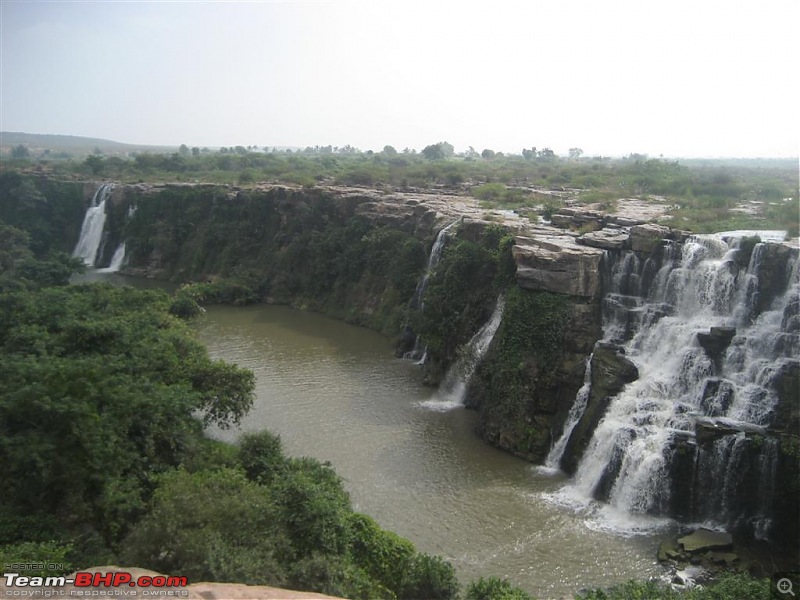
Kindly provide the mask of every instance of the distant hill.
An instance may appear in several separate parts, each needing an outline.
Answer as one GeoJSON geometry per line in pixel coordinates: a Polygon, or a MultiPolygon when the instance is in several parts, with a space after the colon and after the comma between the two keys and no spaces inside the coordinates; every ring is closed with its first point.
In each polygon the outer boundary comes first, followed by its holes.
{"type": "Polygon", "coordinates": [[[139,152],[168,153],[177,151],[177,146],[164,146],[128,144],[104,139],[65,135],[43,134],[34,134],[18,132],[0,132],[0,155],[6,156],[11,153],[11,149],[21,144],[27,147],[32,157],[39,157],[46,154],[54,158],[71,156],[72,157],[98,153],[113,155],[126,155],[139,152]]]}

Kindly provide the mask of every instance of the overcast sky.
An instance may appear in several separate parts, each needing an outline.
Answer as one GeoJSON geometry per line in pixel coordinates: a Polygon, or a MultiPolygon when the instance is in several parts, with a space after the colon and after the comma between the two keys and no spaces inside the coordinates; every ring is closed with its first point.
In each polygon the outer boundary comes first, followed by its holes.
{"type": "Polygon", "coordinates": [[[632,152],[671,156],[797,156],[800,137],[797,32],[800,2],[793,0],[580,0],[372,2],[48,2],[0,0],[2,32],[0,130],[91,136],[132,143],[199,146],[240,145],[346,145],[379,150],[386,144],[417,149],[446,139],[459,151],[470,147],[518,153],[531,146],[550,147],[560,154],[579,146],[589,155],[625,155],[632,152]]]}

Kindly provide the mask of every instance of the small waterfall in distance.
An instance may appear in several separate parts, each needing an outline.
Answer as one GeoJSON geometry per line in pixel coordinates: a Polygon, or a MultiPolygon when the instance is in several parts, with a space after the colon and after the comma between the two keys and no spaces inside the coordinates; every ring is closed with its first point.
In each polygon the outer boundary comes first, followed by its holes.
{"type": "MultiPolygon", "coordinates": [[[[666,516],[721,527],[745,526],[760,538],[768,538],[777,455],[775,440],[765,437],[760,447],[749,440],[752,434],[763,434],[772,423],[778,399],[774,384],[781,368],[799,357],[800,337],[791,306],[799,294],[797,249],[782,251],[786,265],[767,273],[768,244],[756,244],[746,268],[738,258],[739,240],[708,236],[691,236],[683,245],[667,244],[659,265],[652,257],[643,259],[626,250],[609,256],[613,265],[607,277],[603,311],[604,341],[619,345],[627,358],[637,366],[640,377],[615,396],[591,436],[571,482],[548,499],[592,514],[587,523],[593,527],[633,533],[660,525],[666,516]],[[711,348],[714,329],[728,338],[720,350],[711,348]],[[712,431],[710,438],[700,439],[700,432],[712,431]],[[776,276],[783,284],[774,287],[776,276]],[[772,290],[763,288],[771,280],[772,290]]],[[[582,416],[591,389],[588,375],[545,466],[557,468],[575,424],[582,416]]]]}
{"type": "MultiPolygon", "coordinates": [[[[431,250],[424,275],[418,283],[410,304],[410,309],[424,309],[424,295],[430,277],[440,260],[447,239],[448,233],[452,228],[460,222],[460,218],[441,229],[437,235],[431,250]]],[[[418,360],[418,364],[424,364],[427,357],[427,348],[423,346],[420,337],[416,336],[412,350],[403,354],[404,359],[418,360]]]]}
{"type": "Polygon", "coordinates": [[[73,257],[82,259],[84,264],[91,267],[95,265],[103,234],[106,216],[105,209],[106,198],[113,189],[113,184],[102,184],[94,194],[91,204],[85,214],[78,242],[72,254],[73,257]]]}
{"type": "Polygon", "coordinates": [[[123,265],[125,258],[125,252],[126,250],[124,241],[117,246],[108,268],[98,269],[98,272],[111,273],[119,271],[123,265]]]}
{"type": "Polygon", "coordinates": [[[450,368],[435,395],[432,399],[421,403],[424,408],[440,411],[445,411],[463,405],[469,383],[478,365],[484,356],[501,323],[505,302],[502,294],[497,300],[495,308],[491,316],[462,349],[457,360],[450,368]]]}

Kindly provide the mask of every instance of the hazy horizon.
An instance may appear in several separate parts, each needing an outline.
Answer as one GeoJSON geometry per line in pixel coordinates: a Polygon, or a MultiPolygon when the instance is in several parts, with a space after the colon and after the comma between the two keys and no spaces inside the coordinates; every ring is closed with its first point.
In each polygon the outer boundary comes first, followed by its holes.
{"type": "Polygon", "coordinates": [[[771,0],[735,5],[712,1],[653,4],[625,0],[475,4],[435,3],[292,2],[138,3],[27,2],[1,0],[0,121],[1,131],[91,137],[131,144],[175,146],[351,146],[378,151],[385,145],[419,150],[431,143],[448,140],[459,152],[471,147],[514,153],[535,146],[563,154],[578,146],[588,155],[622,156],[632,153],[678,157],[797,157],[800,136],[794,31],[800,11],[795,1],[771,0]]]}

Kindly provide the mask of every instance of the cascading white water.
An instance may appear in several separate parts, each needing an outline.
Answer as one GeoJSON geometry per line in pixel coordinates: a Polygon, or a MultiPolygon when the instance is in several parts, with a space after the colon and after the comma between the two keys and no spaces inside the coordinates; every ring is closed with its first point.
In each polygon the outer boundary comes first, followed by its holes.
{"type": "Polygon", "coordinates": [[[575,401],[571,407],[565,422],[562,434],[553,446],[547,456],[544,463],[544,467],[554,470],[559,469],[562,458],[571,434],[585,410],[591,389],[591,355],[586,359],[584,379],[582,386],[577,393],[575,401]]]}
{"type": "MultiPolygon", "coordinates": [[[[713,236],[694,236],[685,242],[679,257],[667,248],[660,270],[652,276],[649,290],[639,288],[645,268],[631,252],[618,255],[608,280],[609,293],[604,304],[604,339],[622,344],[626,355],[639,369],[639,377],[614,398],[594,432],[568,488],[571,500],[601,498],[620,513],[664,514],[677,502],[672,470],[677,440],[693,439],[696,427],[725,427],[728,434],[697,448],[696,472],[701,486],[692,502],[694,518],[725,524],[757,511],[761,523],[768,523],[769,497],[758,499],[759,506],[744,507],[743,475],[752,454],[748,433],[762,432],[769,425],[778,399],[772,383],[783,362],[798,356],[798,334],[781,329],[785,306],[799,295],[796,250],[787,262],[788,288],[782,296],[764,304],[761,278],[766,244],[755,245],[746,272],[736,265],[736,246],[713,236]],[[709,335],[711,328],[727,328],[729,346],[720,348],[717,354],[703,347],[698,336],[709,335]]],[[[564,433],[550,452],[546,466],[557,466],[573,428],[583,412],[589,391],[585,382],[568,417],[564,433]]],[[[764,444],[761,453],[762,468],[775,475],[775,444],[764,444]]],[[[772,490],[775,483],[760,482],[761,489],[772,490]]],[[[762,469],[760,477],[769,478],[762,469]]]]}
{"type": "Polygon", "coordinates": [[[111,273],[116,272],[120,270],[124,262],[125,258],[125,242],[119,244],[114,253],[108,268],[98,269],[98,272],[107,272],[111,273]]]}
{"type": "MultiPolygon", "coordinates": [[[[456,220],[443,228],[438,232],[430,253],[425,272],[418,283],[411,301],[410,306],[413,309],[424,309],[424,296],[430,277],[440,260],[447,239],[448,233],[461,220],[456,220]]],[[[414,342],[414,346],[412,350],[404,354],[402,358],[409,359],[418,360],[418,364],[424,364],[427,358],[427,348],[417,336],[414,342]]]]}
{"type": "Polygon", "coordinates": [[[495,334],[501,323],[505,302],[502,294],[497,300],[495,308],[491,316],[460,351],[459,358],[450,368],[433,399],[422,403],[423,407],[439,410],[447,410],[463,405],[469,383],[478,365],[488,349],[495,334]]]}
{"type": "Polygon", "coordinates": [[[113,188],[113,184],[105,184],[100,186],[94,195],[91,204],[85,214],[78,242],[73,252],[72,257],[81,258],[87,266],[94,266],[102,239],[106,216],[105,211],[106,199],[113,188]]]}

